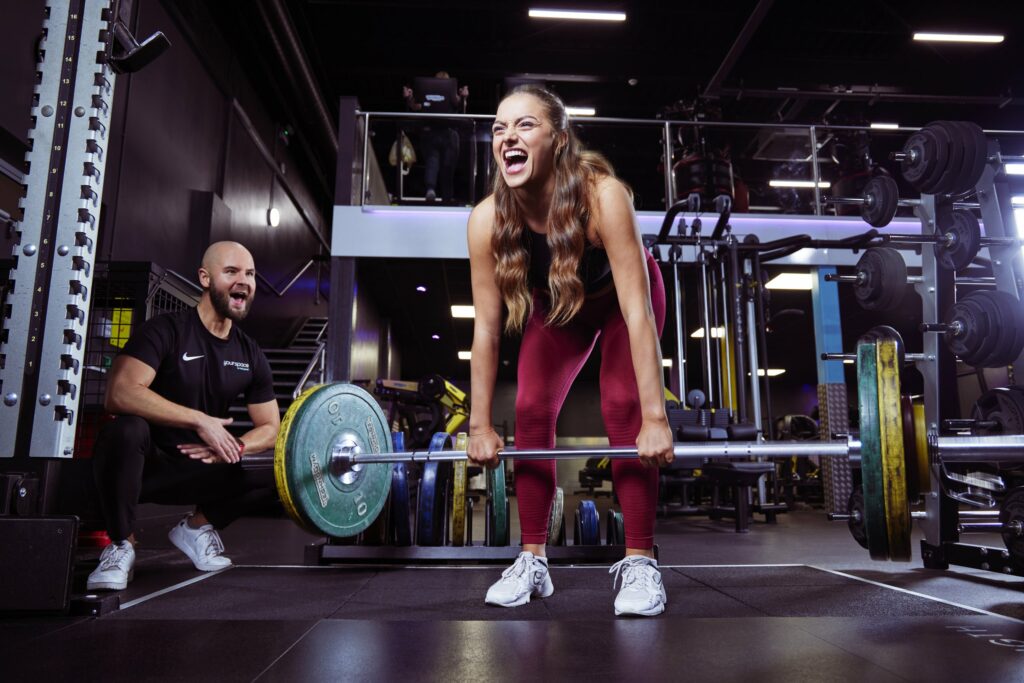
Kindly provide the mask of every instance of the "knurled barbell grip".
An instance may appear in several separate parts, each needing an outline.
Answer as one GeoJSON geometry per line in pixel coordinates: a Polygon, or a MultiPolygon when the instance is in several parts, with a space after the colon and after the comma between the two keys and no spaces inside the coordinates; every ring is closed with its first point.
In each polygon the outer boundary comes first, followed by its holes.
{"type": "MultiPolygon", "coordinates": [[[[843,441],[818,441],[730,442],[724,441],[676,443],[674,447],[674,455],[679,458],[727,458],[813,456],[827,457],[858,456],[860,452],[860,441],[850,438],[843,441]]],[[[637,457],[637,448],[620,448],[582,449],[504,449],[499,454],[505,459],[535,460],[585,458],[593,457],[619,459],[637,457]]],[[[348,461],[352,465],[376,463],[415,462],[437,462],[463,460],[467,458],[467,451],[418,451],[383,453],[353,453],[341,450],[334,456],[348,461]]]]}

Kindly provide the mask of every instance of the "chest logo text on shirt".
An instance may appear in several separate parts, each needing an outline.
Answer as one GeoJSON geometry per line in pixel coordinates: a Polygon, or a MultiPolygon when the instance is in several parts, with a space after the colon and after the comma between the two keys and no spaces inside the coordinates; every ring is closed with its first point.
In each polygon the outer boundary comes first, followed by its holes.
{"type": "Polygon", "coordinates": [[[250,367],[248,363],[233,361],[226,360],[222,362],[224,367],[233,367],[241,371],[248,372],[250,371],[250,367]]]}

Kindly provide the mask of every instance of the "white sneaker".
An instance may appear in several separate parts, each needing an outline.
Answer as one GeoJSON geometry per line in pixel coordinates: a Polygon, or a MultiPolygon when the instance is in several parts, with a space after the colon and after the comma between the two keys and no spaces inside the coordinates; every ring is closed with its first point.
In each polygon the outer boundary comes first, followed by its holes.
{"type": "Polygon", "coordinates": [[[608,572],[617,574],[612,584],[614,588],[621,575],[621,586],[614,603],[615,616],[624,615],[654,616],[663,612],[667,601],[667,596],[656,560],[637,555],[627,557],[613,565],[608,572]]]}
{"type": "Polygon", "coordinates": [[[486,604],[508,607],[520,606],[530,601],[532,594],[545,599],[553,594],[554,588],[548,572],[548,566],[546,558],[534,556],[531,552],[523,551],[509,568],[503,571],[501,578],[489,588],[485,600],[486,604]]]}
{"type": "Polygon", "coordinates": [[[168,532],[170,541],[190,559],[199,571],[217,571],[231,566],[232,560],[222,555],[224,547],[219,535],[212,525],[208,524],[196,529],[190,528],[187,523],[187,516],[168,532]]]}
{"type": "Polygon", "coordinates": [[[133,566],[135,558],[134,546],[127,539],[118,544],[111,543],[103,549],[97,568],[87,578],[87,591],[106,590],[124,590],[133,577],[133,566]]]}

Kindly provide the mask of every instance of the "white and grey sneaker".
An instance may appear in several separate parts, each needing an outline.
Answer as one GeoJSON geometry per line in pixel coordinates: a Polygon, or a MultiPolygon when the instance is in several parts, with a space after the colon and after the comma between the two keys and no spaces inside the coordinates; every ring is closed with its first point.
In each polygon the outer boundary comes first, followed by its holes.
{"type": "Polygon", "coordinates": [[[624,615],[653,616],[664,612],[667,596],[656,561],[645,556],[635,555],[627,557],[613,565],[608,572],[616,574],[613,584],[613,589],[621,576],[621,585],[614,603],[615,616],[624,615]]]}
{"type": "Polygon", "coordinates": [[[135,552],[132,543],[126,539],[117,544],[112,543],[105,547],[101,554],[98,566],[87,578],[87,591],[106,590],[124,590],[133,577],[133,566],[135,558],[135,552]]]}
{"type": "Polygon", "coordinates": [[[503,571],[501,578],[490,587],[485,598],[486,604],[508,607],[520,606],[530,601],[532,595],[545,598],[553,594],[554,588],[548,572],[547,558],[535,556],[532,552],[523,551],[509,568],[503,571]]]}
{"type": "Polygon", "coordinates": [[[224,547],[219,535],[212,525],[208,524],[196,529],[190,528],[187,523],[187,516],[168,532],[170,541],[190,559],[199,571],[216,571],[232,566],[232,561],[223,555],[224,547]]]}

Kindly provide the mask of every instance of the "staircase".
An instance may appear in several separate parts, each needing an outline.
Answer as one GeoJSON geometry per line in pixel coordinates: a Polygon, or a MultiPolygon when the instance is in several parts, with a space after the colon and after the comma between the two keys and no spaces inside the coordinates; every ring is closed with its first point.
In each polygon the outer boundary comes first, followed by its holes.
{"type": "MultiPolygon", "coordinates": [[[[316,353],[319,345],[325,338],[325,332],[328,320],[325,316],[308,318],[288,346],[284,348],[263,349],[272,370],[274,391],[282,417],[292,402],[292,394],[303,373],[316,353]]],[[[229,414],[234,420],[229,429],[235,436],[239,436],[252,428],[253,424],[243,400],[237,404],[231,407],[229,414]]],[[[310,378],[316,381],[316,372],[310,378]]]]}

